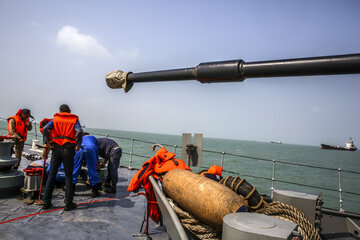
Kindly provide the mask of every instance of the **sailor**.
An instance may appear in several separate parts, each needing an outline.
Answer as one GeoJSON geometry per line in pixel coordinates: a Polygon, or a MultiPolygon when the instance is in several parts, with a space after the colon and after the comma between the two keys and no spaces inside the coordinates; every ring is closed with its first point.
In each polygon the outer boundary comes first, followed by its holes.
{"type": "Polygon", "coordinates": [[[99,146],[98,140],[93,136],[87,135],[83,137],[82,145],[82,149],[76,151],[74,160],[76,165],[74,171],[73,182],[75,183],[77,182],[77,178],[80,174],[82,164],[78,164],[85,161],[87,166],[88,171],[89,181],[92,190],[91,195],[92,199],[93,198],[100,196],[100,191],[101,185],[99,177],[97,173],[97,166],[99,150],[98,144],[99,146]]]}
{"type": "Polygon", "coordinates": [[[52,149],[52,154],[51,158],[49,176],[46,183],[44,199],[43,209],[49,209],[51,205],[52,194],[56,178],[56,175],[59,167],[63,162],[65,173],[65,183],[66,187],[65,196],[65,206],[64,210],[68,211],[76,208],[76,204],[73,201],[73,187],[72,181],[75,151],[80,149],[82,139],[83,131],[77,116],[71,113],[69,106],[63,103],[60,107],[60,113],[56,113],[53,118],[43,129],[43,142],[47,145],[48,149],[52,149]],[[52,139],[50,140],[50,131],[52,139]]]}
{"type": "MultiPolygon", "coordinates": [[[[44,135],[43,131],[43,128],[52,120],[48,118],[44,118],[39,124],[39,129],[42,135],[43,133],[44,135]]],[[[47,159],[48,157],[48,152],[49,152],[47,148],[46,149],[46,145],[44,145],[43,151],[42,155],[43,159],[47,159]]],[[[50,140],[51,142],[52,137],[50,132],[49,142],[50,140]]],[[[50,166],[47,169],[47,173],[49,172],[50,166]]]]}
{"type": "MultiPolygon", "coordinates": [[[[74,159],[74,165],[72,181],[73,183],[73,190],[75,193],[75,185],[78,181],[78,177],[81,173],[82,167],[85,162],[88,170],[89,182],[92,190],[91,197],[94,198],[100,196],[100,192],[99,192],[101,184],[100,185],[99,177],[97,173],[98,149],[98,143],[96,138],[92,136],[83,136],[82,144],[80,150],[76,151],[74,159]]],[[[62,163],[58,170],[56,177],[56,182],[64,182],[66,178],[63,164],[62,163]]],[[[48,168],[49,170],[52,164],[48,168]]]]}
{"type": "MultiPolygon", "coordinates": [[[[78,161],[74,161],[73,179],[73,184],[76,184],[78,175],[79,175],[78,170],[81,171],[81,167],[83,163],[82,159],[78,158],[78,161]]],[[[59,182],[64,183],[65,181],[65,175],[64,166],[62,162],[61,165],[58,170],[56,177],[56,182],[59,182]]],[[[39,129],[42,134],[43,134],[43,128],[52,120],[48,118],[44,118],[39,124],[39,129]]],[[[47,159],[48,152],[46,148],[43,148],[43,158],[47,159]]],[[[46,169],[47,176],[49,174],[50,168],[51,167],[50,163],[48,163],[46,169]]],[[[50,142],[53,137],[50,131],[50,136],[49,141],[50,139],[50,142]]],[[[74,187],[74,192],[75,190],[75,185],[74,187]]]]}
{"type": "Polygon", "coordinates": [[[118,181],[118,168],[120,163],[120,159],[122,155],[122,150],[117,143],[113,140],[109,138],[98,138],[99,146],[99,156],[105,159],[105,160],[100,167],[103,167],[106,163],[107,162],[108,163],[107,168],[108,172],[107,177],[107,179],[105,183],[105,192],[112,193],[116,193],[116,185],[118,181]]]}
{"type": "Polygon", "coordinates": [[[27,132],[32,130],[32,125],[30,121],[29,122],[29,117],[33,118],[29,109],[19,109],[15,116],[10,117],[7,119],[8,123],[8,128],[9,136],[10,136],[14,137],[15,143],[15,156],[19,161],[14,165],[13,169],[18,169],[19,165],[20,165],[22,153],[24,146],[24,144],[27,138],[27,132]]]}
{"type": "MultiPolygon", "coordinates": [[[[77,154],[75,154],[74,161],[73,175],[72,180],[73,178],[73,194],[75,191],[75,185],[78,181],[78,179],[77,179],[81,172],[81,168],[83,165],[84,161],[82,157],[77,157],[77,154]]],[[[56,182],[59,183],[64,183],[66,178],[64,165],[62,162],[60,166],[58,169],[56,176],[56,182]]],[[[46,169],[46,173],[49,174],[51,166],[51,164],[50,163],[46,169]]],[[[75,152],[78,153],[78,151],[75,152]]]]}

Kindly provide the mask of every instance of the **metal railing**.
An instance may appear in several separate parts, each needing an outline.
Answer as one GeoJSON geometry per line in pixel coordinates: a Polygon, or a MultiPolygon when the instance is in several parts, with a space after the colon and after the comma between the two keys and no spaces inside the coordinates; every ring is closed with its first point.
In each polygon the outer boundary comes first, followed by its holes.
{"type": "MultiPolygon", "coordinates": [[[[356,174],[360,176],[360,172],[335,168],[324,167],[295,163],[291,163],[274,159],[268,159],[224,152],[208,150],[203,150],[203,152],[211,153],[220,155],[220,164],[223,168],[225,160],[225,156],[229,156],[261,161],[272,162],[272,177],[270,178],[262,176],[251,175],[242,173],[241,175],[245,177],[249,177],[253,178],[266,180],[271,182],[271,197],[275,188],[275,184],[278,183],[290,184],[305,187],[335,192],[339,192],[339,211],[343,212],[343,195],[344,193],[360,197],[360,193],[357,193],[343,190],[342,173],[349,173],[356,174]],[[319,169],[323,170],[336,171],[338,174],[338,189],[334,189],[321,186],[312,185],[278,179],[276,179],[276,167],[281,164],[286,165],[298,166],[302,167],[319,169]]],[[[129,155],[128,168],[131,169],[139,169],[133,166],[133,157],[139,157],[145,160],[152,157],[134,153],[135,142],[148,144],[151,145],[157,143],[149,141],[132,138],[130,138],[92,132],[88,133],[98,136],[107,137],[117,139],[126,140],[130,141],[130,152],[126,152],[123,148],[123,154],[129,155]]],[[[182,148],[181,146],[168,144],[164,143],[159,143],[166,147],[173,147],[174,154],[178,148],[182,148]]],[[[239,175],[240,173],[225,169],[222,171],[228,174],[234,174],[239,175]]],[[[34,136],[37,141],[38,137],[37,130],[35,130],[35,133],[32,131],[27,134],[34,136]]],[[[199,169],[206,169],[210,166],[204,167],[203,166],[199,169]]],[[[0,129],[8,131],[6,130],[8,129],[0,127],[0,129]]],[[[37,123],[33,123],[36,127],[37,123]]],[[[122,166],[124,161],[121,161],[122,166]]]]}
{"type": "MultiPolygon", "coordinates": [[[[272,176],[271,178],[260,176],[245,174],[240,174],[245,177],[249,177],[266,180],[271,182],[271,195],[274,191],[276,182],[280,183],[289,184],[323,190],[339,193],[339,211],[344,211],[343,206],[343,193],[349,194],[360,197],[360,193],[353,192],[349,191],[344,191],[342,187],[342,173],[349,173],[356,174],[360,176],[360,172],[359,172],[337,168],[322,167],[304,164],[292,163],[287,162],[274,159],[269,159],[236,154],[217,151],[205,150],[203,148],[203,152],[218,154],[220,155],[220,164],[223,168],[225,160],[225,156],[239,157],[253,160],[271,162],[272,164],[272,176]],[[276,167],[281,164],[286,165],[298,166],[302,167],[319,169],[331,171],[338,172],[338,189],[327,188],[327,187],[305,184],[300,183],[291,181],[287,181],[276,178],[276,167]]],[[[123,151],[124,154],[128,154],[129,156],[128,169],[138,169],[133,166],[133,157],[141,157],[145,160],[151,157],[138,154],[134,153],[136,142],[140,143],[155,144],[155,142],[153,142],[132,138],[122,138],[120,139],[126,139],[130,141],[130,152],[123,151]]],[[[161,145],[168,147],[173,147],[175,153],[178,147],[181,149],[182,147],[175,145],[165,144],[161,145]]],[[[230,174],[234,174],[239,175],[239,172],[235,172],[227,169],[223,169],[223,172],[230,174]]],[[[102,135],[107,137],[120,138],[116,136],[102,135]]],[[[206,169],[210,166],[204,167],[202,165],[201,169],[206,169]]],[[[90,133],[96,135],[101,136],[101,134],[95,133],[90,133]]]]}

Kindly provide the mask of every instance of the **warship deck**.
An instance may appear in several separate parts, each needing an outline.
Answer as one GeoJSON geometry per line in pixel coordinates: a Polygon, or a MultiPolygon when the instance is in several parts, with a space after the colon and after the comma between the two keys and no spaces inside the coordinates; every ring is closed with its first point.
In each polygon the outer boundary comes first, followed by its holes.
{"type": "MultiPolygon", "coordinates": [[[[44,239],[137,239],[146,239],[146,235],[139,232],[144,218],[144,211],[146,207],[146,201],[144,196],[139,195],[133,197],[127,190],[128,183],[136,172],[136,170],[130,170],[122,167],[118,169],[119,175],[119,180],[116,194],[102,193],[100,197],[96,198],[91,198],[91,190],[83,183],[77,183],[74,200],[78,205],[77,209],[70,211],[64,211],[64,192],[62,188],[55,188],[52,200],[53,208],[45,211],[41,209],[42,205],[27,204],[22,200],[18,199],[19,194],[14,194],[10,196],[0,197],[0,239],[35,239],[39,240],[44,239]]],[[[154,239],[169,239],[165,227],[159,225],[150,220],[149,223],[149,235],[154,239]]],[[[19,170],[23,169],[31,162],[23,157],[19,170]]],[[[142,231],[144,233],[146,224],[145,222],[142,231]]]]}

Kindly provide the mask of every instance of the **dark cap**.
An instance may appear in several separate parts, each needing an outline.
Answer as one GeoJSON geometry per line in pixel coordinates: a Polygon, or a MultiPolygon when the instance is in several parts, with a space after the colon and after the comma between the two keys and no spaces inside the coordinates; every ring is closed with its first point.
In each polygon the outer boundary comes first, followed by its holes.
{"type": "Polygon", "coordinates": [[[71,110],[70,109],[68,105],[66,104],[62,104],[59,109],[61,113],[62,112],[69,112],[69,114],[71,110]]]}
{"type": "Polygon", "coordinates": [[[28,109],[22,109],[22,113],[27,116],[33,118],[35,118],[31,115],[31,111],[28,109]]]}

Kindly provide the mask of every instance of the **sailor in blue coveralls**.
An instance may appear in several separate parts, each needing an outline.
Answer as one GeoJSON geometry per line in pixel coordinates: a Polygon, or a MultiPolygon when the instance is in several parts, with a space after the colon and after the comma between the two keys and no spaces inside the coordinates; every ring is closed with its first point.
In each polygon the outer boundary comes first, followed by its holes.
{"type": "MultiPolygon", "coordinates": [[[[98,140],[93,136],[88,135],[83,137],[82,147],[84,148],[76,152],[74,160],[76,162],[81,162],[85,161],[87,166],[88,172],[89,180],[92,190],[91,196],[92,198],[100,196],[100,191],[99,193],[100,186],[99,177],[97,173],[97,165],[99,149],[98,145],[98,140]],[[82,158],[82,161],[77,160],[82,158]]],[[[81,165],[80,165],[76,172],[76,176],[80,176],[79,175],[81,171],[81,165]]],[[[77,178],[72,180],[77,182],[77,178]]]]}

